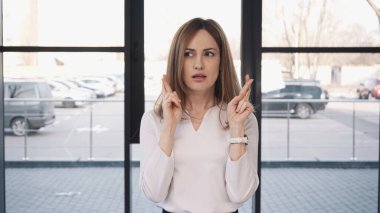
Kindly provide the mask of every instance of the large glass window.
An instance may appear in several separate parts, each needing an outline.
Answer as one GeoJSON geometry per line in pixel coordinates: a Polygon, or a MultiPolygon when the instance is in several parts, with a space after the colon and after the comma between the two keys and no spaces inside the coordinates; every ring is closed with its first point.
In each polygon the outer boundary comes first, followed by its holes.
{"type": "Polygon", "coordinates": [[[123,160],[124,136],[123,108],[124,92],[123,73],[124,67],[123,54],[119,53],[4,53],[4,60],[5,106],[5,129],[8,133],[5,138],[6,160],[19,160],[23,159],[36,160],[87,160],[91,159],[106,160],[123,160]],[[25,58],[36,58],[37,64],[33,65],[18,65],[11,62],[23,60],[25,58]],[[26,122],[27,132],[22,132],[20,125],[16,125],[19,120],[26,122]],[[57,100],[32,100],[30,99],[50,99],[52,98],[57,100]],[[59,60],[63,64],[57,65],[55,60],[59,60]],[[14,109],[16,104],[20,109],[14,109]]]}
{"type": "Polygon", "coordinates": [[[377,191],[371,189],[376,189],[378,177],[377,169],[365,169],[343,168],[344,164],[334,166],[332,162],[344,162],[348,163],[363,162],[377,162],[379,154],[379,131],[380,103],[376,99],[380,97],[380,79],[379,54],[317,54],[299,53],[279,54],[263,54],[262,61],[262,150],[261,148],[263,168],[261,181],[262,187],[262,211],[285,207],[289,212],[297,212],[301,211],[312,212],[322,208],[326,211],[334,211],[335,206],[345,201],[346,211],[356,211],[375,212],[377,208],[377,191]],[[275,169],[266,167],[268,162],[291,162],[295,165],[304,165],[307,169],[297,169],[285,167],[275,169]],[[346,200],[359,200],[367,203],[366,207],[362,208],[346,200]],[[331,169],[318,169],[313,166],[314,161],[331,169]],[[274,205],[268,204],[273,201],[272,196],[283,197],[286,202],[282,202],[279,197],[274,205]],[[354,181],[356,185],[361,185],[366,191],[345,183],[354,181]],[[275,187],[283,184],[287,186],[280,189],[275,187]],[[341,195],[345,191],[349,191],[343,199],[341,195]],[[365,84],[370,81],[377,82],[373,84],[365,84]],[[303,178],[306,173],[309,178],[303,178]],[[304,205],[310,202],[314,205],[304,205]],[[312,190],[319,190],[313,194],[312,190]],[[298,62],[294,63],[296,57],[298,62]]]}
{"type": "MultiPolygon", "coordinates": [[[[124,74],[126,57],[122,49],[126,48],[124,22],[135,15],[144,14],[145,90],[145,111],[153,109],[154,103],[161,91],[161,78],[165,71],[171,40],[180,25],[193,17],[212,18],[221,24],[228,37],[237,71],[240,73],[241,1],[214,0],[202,1],[144,0],[144,11],[126,15],[125,4],[136,5],[136,1],[112,0],[2,0],[2,45],[16,48],[10,50],[5,48],[1,54],[4,100],[4,145],[6,166],[5,175],[5,199],[7,212],[128,212],[124,197],[131,196],[131,212],[162,212],[156,204],[147,200],[139,188],[139,172],[140,148],[138,144],[131,145],[131,192],[125,192],[124,149],[126,140],[124,106],[124,74]],[[28,52],[31,45],[34,51],[47,51],[43,47],[52,47],[51,52],[28,52]],[[97,52],[81,52],[82,48],[88,50],[97,52]],[[108,53],[103,49],[114,49],[108,53]]],[[[262,106],[255,106],[262,113],[261,144],[261,160],[260,199],[262,212],[375,212],[378,204],[378,166],[379,147],[380,85],[379,49],[371,49],[375,53],[276,53],[276,49],[283,51],[285,47],[297,52],[297,47],[305,47],[312,52],[318,47],[348,47],[349,51],[368,51],[364,47],[380,47],[380,29],[379,18],[376,12],[380,7],[379,0],[299,0],[289,1],[266,0],[253,2],[262,4],[262,30],[262,43],[254,47],[264,51],[261,64],[261,78],[262,106]]],[[[238,212],[252,212],[252,200],[248,200],[238,212]]],[[[133,17],[134,23],[139,23],[139,17],[133,17]]],[[[253,14],[259,20],[261,14],[253,14]]]]}
{"type": "MultiPolygon", "coordinates": [[[[241,1],[235,1],[217,0],[203,1],[199,0],[186,2],[182,1],[169,0],[159,1],[146,0],[144,3],[145,9],[144,8],[145,50],[145,111],[152,110],[155,102],[159,95],[162,87],[161,82],[162,76],[166,71],[167,59],[172,39],[175,33],[180,26],[190,19],[198,17],[205,18],[211,18],[217,21],[221,26],[225,32],[231,48],[236,69],[240,74],[240,43],[241,21],[241,1]]],[[[138,188],[138,184],[132,184],[132,209],[137,211],[137,209],[148,212],[158,212],[163,211],[152,202],[147,199],[138,188]]],[[[132,158],[136,161],[140,161],[139,154],[140,152],[139,145],[132,145],[132,158]]],[[[139,167],[132,167],[132,179],[138,178],[139,167]]],[[[247,212],[251,212],[250,201],[246,203],[247,212]]]]}
{"type": "Polygon", "coordinates": [[[145,99],[146,103],[145,110],[149,110],[153,107],[152,103],[157,98],[161,91],[161,81],[162,75],[166,72],[167,58],[172,38],[179,27],[187,21],[196,17],[207,18],[211,18],[217,21],[221,26],[225,32],[229,42],[237,70],[240,70],[240,46],[241,6],[240,2],[218,1],[214,0],[210,1],[194,1],[188,2],[167,0],[163,1],[151,1],[149,0],[145,2],[145,40],[145,99]],[[217,7],[220,9],[209,10],[217,7]]]}
{"type": "Polygon", "coordinates": [[[284,1],[278,0],[265,0],[263,3],[263,12],[262,39],[264,47],[272,46],[285,47],[344,47],[353,46],[357,47],[368,46],[375,47],[380,45],[380,39],[379,35],[380,29],[380,25],[375,10],[379,10],[371,7],[370,1],[378,8],[380,7],[380,2],[376,0],[367,1],[355,0],[348,1],[344,0],[319,0],[321,1],[303,0],[284,1]]]}
{"type": "Polygon", "coordinates": [[[3,0],[4,46],[120,46],[124,45],[124,0],[118,0],[108,1],[102,0],[7,0],[3,0]]]}
{"type": "Polygon", "coordinates": [[[5,94],[4,113],[5,141],[5,158],[7,163],[11,162],[15,164],[26,163],[26,168],[42,161],[36,169],[16,169],[12,167],[6,170],[7,202],[7,211],[12,212],[37,212],[55,210],[59,211],[69,208],[73,212],[85,209],[89,211],[103,209],[108,213],[111,209],[115,212],[124,212],[123,171],[121,163],[116,163],[117,169],[111,162],[124,162],[124,156],[124,63],[123,54],[119,53],[4,53],[4,76],[5,94]],[[55,197],[57,201],[66,197],[75,197],[79,199],[63,206],[44,197],[47,191],[51,194],[47,197],[55,197]],[[99,168],[78,169],[68,168],[56,168],[52,170],[45,168],[54,165],[60,165],[64,167],[79,167],[86,162],[99,168]],[[91,202],[79,201],[83,199],[91,199],[95,194],[107,207],[94,207],[91,202]],[[21,61],[26,58],[35,58],[36,63],[32,65],[17,64],[12,62],[21,61]],[[30,202],[29,192],[39,201],[30,202]],[[73,181],[55,181],[63,176],[73,181]],[[24,191],[26,196],[18,197],[17,191],[24,191]],[[12,205],[16,200],[28,205],[12,205]],[[88,183],[83,185],[75,185],[76,180],[88,183]],[[41,189],[33,189],[37,185],[41,185],[41,189]],[[23,176],[22,181],[14,176],[23,176]],[[97,175],[104,172],[109,175],[97,175]],[[104,190],[113,192],[104,194],[104,190]],[[57,59],[62,63],[56,64],[57,59]],[[119,188],[115,188],[115,182],[119,188]]]}
{"type": "Polygon", "coordinates": [[[379,104],[375,98],[380,98],[380,90],[373,83],[371,88],[363,83],[380,77],[380,68],[377,61],[379,57],[378,54],[306,54],[294,53],[292,54],[263,54],[262,69],[263,101],[262,106],[263,123],[262,147],[262,161],[273,160],[283,160],[287,159],[296,160],[339,161],[355,159],[377,161],[378,153],[379,104]],[[294,57],[299,57],[299,66],[291,65],[294,57]],[[309,65],[307,61],[318,61],[318,64],[309,65]],[[366,59],[373,58],[372,63],[367,60],[360,60],[360,58],[366,59]]]}
{"type": "Polygon", "coordinates": [[[124,1],[118,0],[110,2],[98,0],[63,1],[55,0],[19,0],[13,1],[3,0],[3,37],[5,46],[13,46],[12,52],[5,50],[2,57],[2,70],[4,90],[4,140],[5,160],[6,212],[127,212],[125,201],[125,193],[124,156],[125,150],[124,83],[125,57],[124,51],[124,1]],[[39,46],[49,46],[49,52],[38,52],[47,50],[39,46]],[[113,49],[109,52],[104,52],[105,47],[113,49]],[[33,52],[29,52],[28,46],[33,46],[33,52]],[[83,48],[94,52],[82,52],[83,48]]]}
{"type": "Polygon", "coordinates": [[[379,163],[379,142],[380,92],[376,86],[380,81],[379,53],[380,39],[380,27],[378,13],[380,2],[375,0],[362,1],[326,0],[317,1],[305,0],[285,1],[270,0],[263,1],[262,46],[269,47],[262,56],[262,107],[262,142],[261,146],[262,160],[262,192],[261,200],[263,212],[331,212],[343,211],[376,212],[378,204],[378,169],[375,165],[379,163]],[[315,53],[316,47],[326,47],[324,51],[334,51],[342,53],[315,53]],[[296,53],[276,53],[276,51],[283,51],[285,46],[296,53]],[[370,46],[376,53],[354,53],[354,51],[367,52],[370,46]],[[355,205],[362,202],[366,205],[355,205]],[[343,53],[348,50],[353,53],[343,53]]]}

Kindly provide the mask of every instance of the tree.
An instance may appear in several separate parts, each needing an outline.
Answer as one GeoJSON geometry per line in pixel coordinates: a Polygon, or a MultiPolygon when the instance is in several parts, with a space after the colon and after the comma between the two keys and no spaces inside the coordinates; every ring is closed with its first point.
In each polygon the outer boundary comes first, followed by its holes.
{"type": "Polygon", "coordinates": [[[372,8],[376,14],[378,18],[379,24],[379,33],[380,31],[380,8],[377,6],[375,4],[372,0],[367,0],[368,3],[372,8]]]}
{"type": "MultiPolygon", "coordinates": [[[[325,38],[327,34],[324,30],[328,28],[327,15],[327,0],[323,0],[319,6],[319,2],[307,0],[303,0],[298,2],[296,10],[291,10],[293,14],[287,15],[285,12],[285,5],[283,5],[281,9],[284,34],[284,38],[287,45],[291,47],[297,47],[320,46],[321,40],[325,38]]],[[[310,79],[315,79],[320,58],[319,54],[304,54],[294,53],[289,56],[290,58],[286,64],[287,68],[290,72],[290,77],[303,77],[303,72],[300,68],[301,65],[306,66],[310,79]]]]}
{"type": "MultiPolygon", "coordinates": [[[[282,35],[282,45],[293,47],[316,47],[325,46],[329,47],[340,46],[377,46],[379,41],[377,32],[370,31],[362,24],[358,22],[350,22],[343,16],[340,9],[345,3],[323,0],[319,1],[307,0],[298,0],[293,4],[287,2],[279,6],[277,19],[281,20],[282,32],[278,32],[282,35]]],[[[302,78],[317,79],[318,69],[322,66],[336,66],[359,65],[372,65],[380,62],[380,59],[377,54],[372,54],[352,53],[348,54],[302,53],[292,53],[280,56],[281,62],[286,68],[291,78],[302,78]]],[[[376,12],[380,25],[380,8],[374,4],[374,0],[366,0],[376,12]]],[[[361,4],[367,4],[363,0],[361,4]]]]}

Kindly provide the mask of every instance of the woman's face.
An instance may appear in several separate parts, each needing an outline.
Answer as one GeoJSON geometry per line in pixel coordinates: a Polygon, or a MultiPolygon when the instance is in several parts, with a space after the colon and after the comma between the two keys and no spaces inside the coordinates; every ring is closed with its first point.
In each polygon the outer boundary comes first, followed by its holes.
{"type": "Polygon", "coordinates": [[[215,83],[217,79],[219,74],[220,58],[220,51],[218,45],[214,39],[207,31],[202,29],[195,33],[187,45],[185,51],[184,59],[183,78],[184,82],[188,88],[190,93],[200,93],[209,92],[214,93],[215,83]]]}

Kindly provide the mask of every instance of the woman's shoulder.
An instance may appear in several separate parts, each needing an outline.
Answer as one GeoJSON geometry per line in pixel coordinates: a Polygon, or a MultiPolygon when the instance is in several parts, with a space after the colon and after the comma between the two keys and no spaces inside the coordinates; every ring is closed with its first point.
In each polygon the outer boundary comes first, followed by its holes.
{"type": "Polygon", "coordinates": [[[217,104],[216,106],[221,112],[225,112],[226,113],[227,112],[227,108],[228,104],[226,103],[222,103],[224,102],[217,104]]]}
{"type": "Polygon", "coordinates": [[[144,113],[142,117],[142,121],[147,120],[149,120],[151,122],[160,123],[160,119],[161,120],[159,116],[155,111],[154,109],[150,110],[149,110],[145,112],[144,113]]]}
{"type": "Polygon", "coordinates": [[[250,126],[253,125],[251,126],[256,126],[257,128],[258,124],[257,119],[254,113],[250,113],[250,114],[247,119],[246,121],[246,125],[250,126]]]}

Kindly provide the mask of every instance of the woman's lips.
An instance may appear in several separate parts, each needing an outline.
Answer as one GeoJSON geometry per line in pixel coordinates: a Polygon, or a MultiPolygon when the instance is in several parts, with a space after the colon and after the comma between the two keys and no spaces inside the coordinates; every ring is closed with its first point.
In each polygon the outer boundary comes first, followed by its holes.
{"type": "Polygon", "coordinates": [[[200,82],[205,80],[207,76],[202,74],[196,74],[192,76],[192,79],[197,82],[200,82]]]}

